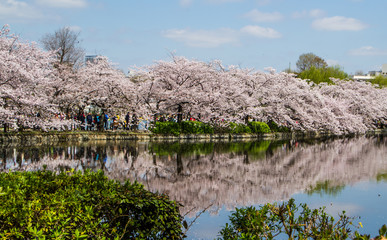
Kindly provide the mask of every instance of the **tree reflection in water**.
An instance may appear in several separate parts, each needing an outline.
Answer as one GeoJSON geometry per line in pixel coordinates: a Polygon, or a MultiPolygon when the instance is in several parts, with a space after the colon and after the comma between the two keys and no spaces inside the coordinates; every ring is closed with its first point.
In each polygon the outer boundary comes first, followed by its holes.
{"type": "Polygon", "coordinates": [[[323,141],[300,142],[294,141],[228,142],[202,142],[198,143],[176,142],[144,142],[136,141],[114,142],[97,142],[80,145],[19,148],[3,148],[0,152],[0,167],[4,170],[23,170],[30,171],[42,169],[44,165],[50,170],[60,171],[73,168],[77,170],[91,169],[95,170],[102,169],[108,177],[121,181],[128,179],[142,182],[149,190],[166,193],[173,199],[180,201],[184,206],[183,213],[193,209],[191,215],[211,205],[210,211],[215,213],[223,206],[229,209],[239,206],[257,204],[288,199],[291,195],[299,192],[336,194],[346,185],[355,183],[359,181],[379,178],[387,173],[387,141],[385,137],[332,139],[323,141]]]}

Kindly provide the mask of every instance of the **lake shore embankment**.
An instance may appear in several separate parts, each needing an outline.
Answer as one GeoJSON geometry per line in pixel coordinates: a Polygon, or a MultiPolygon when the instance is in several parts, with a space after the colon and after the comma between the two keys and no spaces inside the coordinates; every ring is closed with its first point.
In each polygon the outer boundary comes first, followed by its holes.
{"type": "Polygon", "coordinates": [[[322,139],[336,137],[351,137],[364,135],[368,136],[379,135],[387,135],[387,129],[376,129],[361,134],[335,135],[329,132],[319,132],[315,131],[303,132],[289,132],[283,133],[279,132],[275,133],[255,134],[231,134],[227,133],[221,134],[194,134],[164,135],[154,134],[150,132],[110,131],[104,131],[100,132],[96,131],[70,131],[40,132],[35,131],[13,132],[0,133],[0,146],[21,145],[25,146],[34,145],[49,145],[68,142],[71,143],[80,143],[92,141],[120,141],[125,140],[148,141],[229,141],[252,140],[292,140],[322,139]]]}

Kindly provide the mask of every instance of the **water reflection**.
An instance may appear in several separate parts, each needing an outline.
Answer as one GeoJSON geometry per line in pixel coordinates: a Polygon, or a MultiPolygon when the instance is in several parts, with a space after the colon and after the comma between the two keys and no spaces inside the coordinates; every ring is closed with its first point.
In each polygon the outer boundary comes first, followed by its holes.
{"type": "Polygon", "coordinates": [[[80,145],[71,145],[22,148],[0,148],[0,169],[5,170],[24,170],[28,171],[42,169],[44,165],[50,170],[65,170],[73,168],[80,170],[89,169],[96,170],[101,169],[111,178],[123,181],[127,179],[141,181],[149,190],[165,193],[184,204],[183,213],[193,209],[192,214],[209,206],[211,212],[216,213],[222,206],[231,209],[236,206],[257,204],[288,199],[291,195],[300,192],[327,194],[338,194],[344,186],[363,180],[383,178],[387,172],[387,141],[385,137],[360,137],[349,139],[333,139],[320,142],[271,141],[251,142],[214,142],[194,143],[172,142],[142,142],[136,141],[114,142],[97,142],[80,145]]]}

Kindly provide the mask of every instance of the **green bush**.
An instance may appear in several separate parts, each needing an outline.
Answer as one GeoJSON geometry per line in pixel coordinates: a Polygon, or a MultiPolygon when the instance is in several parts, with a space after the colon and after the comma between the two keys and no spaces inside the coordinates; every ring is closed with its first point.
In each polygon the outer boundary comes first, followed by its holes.
{"type": "MultiPolygon", "coordinates": [[[[222,239],[275,239],[279,236],[284,239],[286,235],[288,239],[346,239],[350,237],[354,239],[370,239],[368,235],[361,235],[357,232],[350,236],[353,218],[346,216],[344,212],[339,215],[339,220],[337,221],[325,212],[325,208],[311,209],[305,204],[296,205],[293,198],[288,201],[281,204],[266,204],[257,209],[253,206],[244,208],[237,208],[229,218],[231,224],[226,223],[219,233],[222,239]]],[[[379,239],[387,233],[387,227],[384,225],[379,231],[380,236],[374,239],[379,239]]]]}
{"type": "Polygon", "coordinates": [[[284,126],[279,126],[276,122],[272,121],[269,121],[267,124],[272,132],[290,132],[290,129],[288,127],[284,126]]]}
{"type": "Polygon", "coordinates": [[[240,123],[236,123],[232,122],[228,123],[228,127],[212,126],[208,124],[202,122],[196,121],[184,121],[180,124],[173,122],[156,122],[153,128],[151,128],[151,131],[156,134],[169,134],[178,135],[182,133],[185,134],[205,134],[224,133],[238,134],[251,133],[268,133],[272,131],[275,132],[289,132],[290,130],[286,127],[282,126],[278,126],[275,122],[272,121],[267,124],[263,122],[251,122],[247,125],[240,123]]]}
{"type": "Polygon", "coordinates": [[[181,124],[181,133],[188,134],[212,134],[214,133],[214,129],[209,125],[201,122],[195,121],[183,121],[181,124]]]}
{"type": "Polygon", "coordinates": [[[153,133],[160,134],[168,134],[179,135],[181,130],[180,129],[180,124],[179,124],[175,122],[156,122],[153,128],[151,128],[151,130],[153,133]]]}
{"type": "Polygon", "coordinates": [[[263,122],[259,122],[254,121],[252,122],[249,123],[250,130],[251,128],[252,133],[269,133],[271,132],[270,128],[267,124],[263,122]]]}
{"type": "Polygon", "coordinates": [[[299,73],[298,77],[302,79],[308,79],[313,82],[317,84],[324,82],[326,82],[330,84],[334,84],[333,83],[330,79],[331,78],[344,79],[348,78],[348,74],[343,71],[340,66],[333,66],[321,68],[317,68],[313,66],[312,67],[299,73]]]}
{"type": "Polygon", "coordinates": [[[252,132],[249,126],[246,125],[241,123],[236,123],[230,122],[229,125],[229,133],[235,134],[250,133],[252,132]]]}
{"type": "Polygon", "coordinates": [[[369,81],[373,84],[375,84],[379,85],[379,88],[382,88],[387,87],[387,77],[386,77],[382,75],[378,75],[380,76],[375,76],[375,78],[369,81]]]}
{"type": "Polygon", "coordinates": [[[167,196],[155,194],[145,190],[142,184],[126,182],[123,185],[104,176],[103,172],[63,172],[59,174],[48,171],[39,171],[37,172],[13,172],[0,174],[0,238],[5,239],[138,239],[180,239],[184,237],[182,230],[182,217],[179,212],[179,204],[174,201],[169,200],[167,196]]]}
{"type": "Polygon", "coordinates": [[[196,121],[184,121],[180,124],[175,122],[156,122],[155,126],[151,129],[152,132],[158,134],[169,134],[178,135],[182,133],[187,134],[211,134],[215,133],[213,127],[208,124],[196,121]]]}

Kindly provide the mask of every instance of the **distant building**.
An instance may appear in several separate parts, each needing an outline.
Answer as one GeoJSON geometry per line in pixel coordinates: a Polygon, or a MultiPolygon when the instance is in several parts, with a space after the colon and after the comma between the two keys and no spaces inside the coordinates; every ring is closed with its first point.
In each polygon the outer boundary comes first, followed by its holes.
{"type": "Polygon", "coordinates": [[[86,64],[88,62],[92,62],[93,64],[94,60],[99,56],[97,55],[87,55],[86,54],[85,59],[86,64]]]}
{"type": "Polygon", "coordinates": [[[372,76],[369,74],[365,75],[355,75],[353,76],[353,80],[362,81],[367,81],[371,80],[375,78],[375,76],[372,76]]]}
{"type": "Polygon", "coordinates": [[[354,75],[353,78],[354,80],[363,81],[371,80],[375,78],[377,76],[384,75],[382,76],[387,76],[387,64],[383,64],[382,66],[382,70],[378,71],[369,71],[367,75],[354,75]]]}
{"type": "Polygon", "coordinates": [[[387,76],[387,64],[383,64],[382,66],[382,70],[381,73],[382,71],[382,75],[387,76]]]}
{"type": "Polygon", "coordinates": [[[373,76],[373,77],[381,75],[382,72],[380,71],[369,71],[368,75],[373,76]]]}

